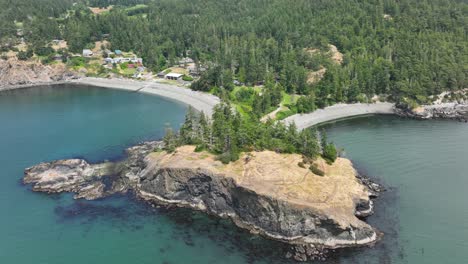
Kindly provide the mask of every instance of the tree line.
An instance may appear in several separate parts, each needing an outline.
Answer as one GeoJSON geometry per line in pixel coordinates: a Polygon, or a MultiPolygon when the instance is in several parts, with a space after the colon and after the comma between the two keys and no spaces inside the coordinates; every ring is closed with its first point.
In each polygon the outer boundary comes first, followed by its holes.
{"type": "Polygon", "coordinates": [[[17,22],[23,22],[24,39],[36,47],[43,46],[53,38],[63,38],[68,40],[70,52],[79,52],[96,41],[108,37],[113,49],[132,50],[143,57],[147,66],[156,71],[162,70],[174,64],[181,57],[189,56],[198,63],[218,68],[205,74],[206,78],[193,87],[201,90],[207,87],[232,85],[223,80],[235,79],[247,85],[263,84],[270,73],[286,93],[305,95],[296,108],[306,111],[340,102],[368,102],[375,95],[381,95],[391,101],[426,103],[431,101],[430,96],[446,90],[456,90],[466,87],[468,56],[467,26],[468,9],[465,1],[449,0],[433,0],[429,1],[411,0],[319,0],[315,1],[305,0],[186,0],[88,0],[0,0],[0,29],[2,44],[16,38],[17,22]],[[343,65],[334,63],[327,54],[329,44],[334,44],[344,55],[343,65]],[[307,83],[308,73],[321,67],[327,68],[324,78],[317,83],[307,83]],[[111,10],[101,15],[92,14],[87,6],[92,5],[103,6],[111,4],[117,5],[111,10]],[[130,12],[126,7],[143,3],[147,5],[141,12],[130,12]],[[318,49],[322,51],[316,54],[310,54],[307,49],[318,49]],[[213,72],[222,77],[211,78],[213,72]]]}
{"type": "Polygon", "coordinates": [[[186,115],[185,120],[179,131],[175,132],[169,128],[166,133],[163,139],[164,143],[164,149],[169,152],[175,151],[177,147],[184,145],[196,145],[195,151],[208,151],[217,155],[218,159],[224,163],[238,160],[241,152],[245,152],[269,150],[275,151],[279,153],[295,153],[302,154],[306,160],[312,160],[321,155],[331,163],[336,160],[337,154],[335,146],[327,140],[325,132],[322,131],[319,135],[316,130],[302,130],[299,133],[295,124],[291,124],[287,126],[280,122],[276,122],[270,121],[266,123],[261,123],[255,118],[241,117],[239,113],[232,110],[231,105],[227,102],[223,102],[214,108],[213,116],[209,119],[202,113],[197,113],[190,107],[186,115]]]}

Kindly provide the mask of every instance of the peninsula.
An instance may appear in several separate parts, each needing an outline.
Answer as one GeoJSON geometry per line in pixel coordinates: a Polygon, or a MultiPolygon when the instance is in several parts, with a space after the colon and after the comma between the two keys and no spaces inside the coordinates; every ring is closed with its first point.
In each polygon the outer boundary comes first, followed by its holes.
{"type": "Polygon", "coordinates": [[[377,184],[362,181],[348,159],[338,158],[332,166],[319,157],[313,164],[325,172],[323,177],[315,174],[306,167],[297,165],[304,159],[298,154],[280,154],[270,151],[243,153],[238,161],[225,165],[208,152],[195,152],[195,146],[181,146],[171,153],[162,150],[163,142],[148,142],[127,149],[127,159],[116,163],[90,164],[83,160],[75,159],[42,163],[27,169],[25,173],[24,182],[33,184],[33,190],[52,193],[65,192],[75,192],[75,198],[83,198],[91,200],[117,193],[124,193],[132,190],[141,199],[160,205],[170,204],[182,207],[188,207],[221,217],[230,219],[238,226],[272,239],[293,245],[292,250],[286,255],[300,261],[324,258],[324,251],[335,248],[371,245],[378,240],[378,231],[361,219],[371,214],[373,210],[371,198],[376,196],[380,188],[377,184]]]}

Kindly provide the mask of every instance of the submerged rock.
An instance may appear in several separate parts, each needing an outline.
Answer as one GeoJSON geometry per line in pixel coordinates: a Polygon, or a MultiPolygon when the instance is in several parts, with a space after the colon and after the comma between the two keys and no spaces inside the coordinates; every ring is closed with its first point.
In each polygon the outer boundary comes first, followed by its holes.
{"type": "Polygon", "coordinates": [[[332,166],[319,159],[315,162],[325,173],[324,177],[315,175],[307,168],[302,168],[297,165],[303,157],[293,154],[279,154],[271,151],[255,152],[244,155],[240,160],[226,165],[216,160],[214,156],[206,152],[196,153],[191,146],[180,147],[174,154],[161,151],[161,142],[148,142],[127,150],[128,158],[117,163],[89,164],[85,161],[76,159],[42,163],[25,170],[24,182],[33,184],[33,191],[54,192],[76,192],[75,198],[96,199],[114,193],[134,190],[137,196],[147,201],[160,205],[173,205],[191,208],[232,220],[236,225],[257,234],[293,245],[287,256],[298,261],[305,261],[311,259],[325,259],[330,248],[349,247],[373,244],[378,239],[377,231],[358,217],[364,217],[372,213],[372,202],[369,197],[376,193],[361,182],[349,159],[339,158],[332,166]]]}

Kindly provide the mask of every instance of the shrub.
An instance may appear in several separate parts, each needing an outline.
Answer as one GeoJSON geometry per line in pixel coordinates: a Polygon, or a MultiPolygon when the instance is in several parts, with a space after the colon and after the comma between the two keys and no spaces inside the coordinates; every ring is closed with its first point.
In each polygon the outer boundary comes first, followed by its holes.
{"type": "Polygon", "coordinates": [[[223,164],[227,164],[231,161],[231,157],[230,153],[227,152],[225,153],[218,155],[217,159],[223,163],[223,164]]]}
{"type": "Polygon", "coordinates": [[[205,150],[206,148],[207,147],[203,144],[199,144],[201,145],[197,145],[194,151],[197,152],[201,152],[205,150]]]}
{"type": "Polygon", "coordinates": [[[18,59],[21,60],[27,60],[33,56],[33,51],[30,49],[26,50],[28,51],[19,51],[17,55],[18,59]]]}
{"type": "Polygon", "coordinates": [[[240,157],[240,156],[239,152],[233,150],[229,152],[225,152],[219,155],[218,155],[217,159],[220,161],[224,164],[228,164],[229,162],[238,160],[240,157]]]}
{"type": "Polygon", "coordinates": [[[194,80],[193,77],[187,75],[183,75],[182,79],[185,81],[193,81],[194,80]]]}
{"type": "Polygon", "coordinates": [[[323,157],[327,162],[332,163],[336,160],[337,156],[337,151],[335,145],[331,143],[326,145],[323,150],[323,157]]]}
{"type": "Polygon", "coordinates": [[[320,169],[314,164],[311,164],[309,168],[311,172],[319,176],[323,176],[325,175],[324,171],[323,171],[320,169]]]}
{"type": "Polygon", "coordinates": [[[299,167],[304,168],[305,168],[305,166],[304,162],[299,162],[298,165],[299,167]]]}
{"type": "Polygon", "coordinates": [[[39,47],[35,49],[35,53],[39,56],[47,56],[51,55],[55,53],[54,49],[53,49],[50,47],[39,47]]]}
{"type": "Polygon", "coordinates": [[[72,57],[69,61],[70,66],[75,67],[83,67],[85,65],[86,61],[83,57],[72,57]]]}

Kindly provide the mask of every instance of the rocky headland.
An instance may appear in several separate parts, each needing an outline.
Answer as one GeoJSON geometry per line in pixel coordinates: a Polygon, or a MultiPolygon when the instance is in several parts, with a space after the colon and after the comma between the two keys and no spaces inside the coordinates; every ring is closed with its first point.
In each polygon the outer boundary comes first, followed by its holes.
{"type": "Polygon", "coordinates": [[[62,82],[77,78],[77,74],[67,69],[66,64],[60,63],[49,65],[45,65],[38,61],[22,61],[15,58],[10,58],[6,60],[0,59],[0,90],[5,89],[9,89],[29,86],[62,82]]]}
{"type": "Polygon", "coordinates": [[[159,205],[172,205],[191,208],[224,218],[229,218],[238,226],[265,237],[291,245],[291,249],[286,255],[299,261],[311,259],[323,259],[330,249],[371,245],[379,239],[379,232],[362,219],[373,213],[372,199],[380,190],[380,186],[358,175],[349,160],[340,157],[333,165],[328,165],[323,159],[317,159],[314,164],[325,172],[325,176],[314,175],[306,166],[299,166],[302,156],[294,154],[280,154],[269,151],[245,153],[239,160],[226,165],[216,160],[214,155],[206,152],[195,152],[192,146],[179,147],[173,154],[162,151],[160,142],[147,142],[140,145],[127,149],[127,158],[119,162],[96,164],[90,164],[84,160],[74,159],[42,163],[25,170],[24,183],[31,184],[34,191],[53,193],[66,192],[74,192],[76,199],[81,198],[93,200],[117,193],[124,193],[131,190],[141,199],[159,205]]]}
{"type": "Polygon", "coordinates": [[[400,108],[395,108],[395,113],[400,116],[424,120],[429,119],[446,119],[457,120],[463,122],[468,122],[468,102],[457,102],[443,103],[431,105],[425,105],[414,109],[400,108]]]}

